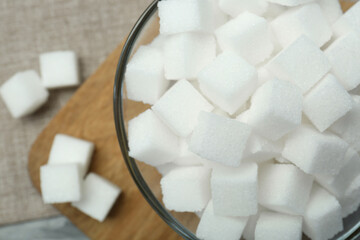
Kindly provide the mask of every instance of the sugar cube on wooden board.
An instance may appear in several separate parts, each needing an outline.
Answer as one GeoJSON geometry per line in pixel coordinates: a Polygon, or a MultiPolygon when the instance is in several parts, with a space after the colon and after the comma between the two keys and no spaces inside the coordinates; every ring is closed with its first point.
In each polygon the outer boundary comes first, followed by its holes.
{"type": "Polygon", "coordinates": [[[0,95],[13,118],[20,118],[32,113],[41,107],[47,101],[49,94],[47,90],[42,86],[40,78],[38,74],[33,70],[27,70],[29,71],[19,72],[14,75],[8,80],[0,87],[0,95]]]}
{"type": "Polygon", "coordinates": [[[82,177],[80,174],[78,165],[75,163],[70,164],[45,165],[40,168],[41,191],[44,203],[56,203],[75,202],[80,200],[82,196],[82,177]]]}
{"type": "Polygon", "coordinates": [[[54,52],[49,52],[41,54],[39,58],[40,64],[40,69],[43,85],[47,88],[51,89],[56,88],[76,86],[80,84],[80,78],[78,66],[78,60],[75,52],[71,51],[56,51],[54,52]]]}
{"type": "Polygon", "coordinates": [[[94,173],[89,173],[83,181],[82,186],[82,196],[80,201],[74,202],[71,205],[93,218],[101,222],[104,221],[108,213],[118,197],[121,193],[121,189],[117,186],[100,176],[94,173]]]}
{"type": "Polygon", "coordinates": [[[84,177],[88,170],[91,160],[92,155],[95,147],[93,143],[88,141],[63,134],[57,134],[54,139],[50,152],[49,157],[48,164],[52,165],[59,164],[76,163],[79,167],[80,176],[84,177]]]}

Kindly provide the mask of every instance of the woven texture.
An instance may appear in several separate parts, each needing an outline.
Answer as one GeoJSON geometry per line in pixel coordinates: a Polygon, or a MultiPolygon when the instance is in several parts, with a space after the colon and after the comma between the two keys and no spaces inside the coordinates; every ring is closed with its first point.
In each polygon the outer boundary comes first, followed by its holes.
{"type": "MultiPolygon", "coordinates": [[[[86,79],[106,57],[121,41],[126,35],[142,12],[152,0],[26,0],[1,0],[0,8],[0,85],[17,72],[29,69],[39,70],[38,55],[43,52],[58,50],[73,50],[79,55],[82,80],[86,79]]],[[[51,206],[43,204],[40,195],[33,187],[30,181],[27,170],[27,155],[32,143],[40,132],[61,107],[67,102],[77,88],[52,90],[48,103],[34,114],[19,120],[12,119],[3,102],[0,99],[0,225],[58,214],[51,206]]]]}

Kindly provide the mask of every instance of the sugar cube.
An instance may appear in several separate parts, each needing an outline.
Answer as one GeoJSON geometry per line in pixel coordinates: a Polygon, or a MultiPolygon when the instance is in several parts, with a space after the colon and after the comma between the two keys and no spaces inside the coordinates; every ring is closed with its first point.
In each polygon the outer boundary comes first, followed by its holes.
{"type": "Polygon", "coordinates": [[[128,122],[128,138],[130,151],[128,155],[138,160],[154,166],[160,165],[174,160],[179,155],[178,144],[178,137],[172,133],[170,129],[163,124],[153,112],[153,111],[149,109],[142,113],[128,122]]]}
{"type": "Polygon", "coordinates": [[[167,38],[167,35],[160,34],[156,36],[148,45],[150,47],[160,49],[158,50],[163,51],[164,45],[167,38]]]}
{"type": "Polygon", "coordinates": [[[257,222],[255,232],[255,240],[266,240],[270,239],[283,240],[302,240],[302,216],[297,216],[267,211],[263,211],[260,215],[257,222]]]}
{"type": "Polygon", "coordinates": [[[186,139],[179,139],[179,145],[180,153],[179,157],[175,158],[175,159],[173,163],[181,166],[188,166],[188,165],[192,166],[197,165],[201,165],[202,161],[202,159],[198,156],[189,150],[188,140],[186,139]]]}
{"type": "Polygon", "coordinates": [[[213,36],[209,34],[193,33],[182,33],[180,34],[172,35],[168,37],[165,41],[164,46],[164,70],[166,79],[171,80],[179,80],[184,78],[189,79],[195,79],[197,76],[200,70],[213,60],[216,56],[216,44],[215,40],[213,36]]]}
{"type": "Polygon", "coordinates": [[[243,238],[246,240],[255,240],[255,230],[258,219],[261,213],[266,210],[265,208],[260,205],[258,205],[258,211],[255,215],[249,216],[248,220],[243,232],[243,238]]]}
{"type": "Polygon", "coordinates": [[[288,214],[300,215],[304,213],[307,201],[308,201],[313,181],[313,177],[304,173],[299,169],[297,167],[290,164],[264,164],[259,169],[259,204],[269,209],[288,214]]]}
{"type": "Polygon", "coordinates": [[[268,3],[268,7],[266,12],[263,15],[263,17],[270,21],[275,18],[282,14],[283,12],[287,10],[287,7],[280,5],[276,3],[268,3]]]}
{"type": "Polygon", "coordinates": [[[336,77],[331,74],[328,74],[308,92],[304,98],[303,107],[304,112],[308,118],[321,133],[325,130],[337,120],[346,114],[352,107],[352,98],[344,88],[339,82],[336,77]]]}
{"type": "Polygon", "coordinates": [[[147,46],[141,46],[136,52],[126,67],[125,78],[126,90],[127,98],[131,100],[137,101],[141,101],[148,104],[154,104],[163,94],[169,86],[169,82],[164,77],[164,67],[162,51],[158,48],[147,46]]]}
{"type": "Polygon", "coordinates": [[[339,202],[341,206],[341,214],[343,218],[345,218],[350,215],[357,211],[360,205],[360,186],[357,187],[350,192],[349,193],[338,198],[339,202]]]}
{"type": "Polygon", "coordinates": [[[215,33],[220,48],[224,51],[231,51],[241,56],[251,64],[255,65],[263,61],[270,56],[274,48],[270,31],[270,27],[265,19],[249,12],[243,12],[235,18],[229,21],[217,29],[215,33]]]}
{"type": "Polygon", "coordinates": [[[313,3],[294,8],[289,10],[285,12],[272,21],[271,24],[272,29],[275,34],[277,39],[282,47],[286,47],[302,35],[306,36],[313,41],[320,47],[330,40],[332,34],[332,30],[327,20],[318,4],[313,3]]]}
{"type": "Polygon", "coordinates": [[[243,231],[247,222],[248,217],[230,217],[220,216],[215,214],[213,208],[213,203],[214,202],[210,201],[207,206],[202,216],[199,224],[197,228],[196,233],[197,237],[201,239],[212,240],[236,240],[240,239],[243,231]]]}
{"type": "Polygon", "coordinates": [[[211,192],[213,202],[214,214],[222,216],[249,216],[254,214],[258,211],[257,196],[258,189],[257,184],[257,164],[250,162],[242,164],[239,168],[229,168],[225,167],[221,168],[217,168],[213,170],[211,178],[211,192]]]}
{"type": "Polygon", "coordinates": [[[258,134],[272,140],[277,140],[279,139],[300,125],[302,112],[302,104],[303,100],[301,92],[299,88],[290,82],[276,79],[268,81],[258,88],[252,97],[250,111],[248,117],[248,124],[251,125],[258,134]]]}
{"type": "Polygon", "coordinates": [[[40,168],[40,174],[41,190],[44,203],[59,203],[79,201],[81,199],[82,183],[81,176],[79,172],[78,164],[60,164],[58,165],[45,165],[40,168]]]}
{"type": "Polygon", "coordinates": [[[244,111],[239,114],[236,118],[236,120],[238,120],[239,121],[247,124],[248,122],[248,117],[250,113],[250,110],[248,109],[244,111]]]}
{"type": "Polygon", "coordinates": [[[25,116],[34,112],[38,109],[47,101],[49,94],[48,92],[41,84],[40,78],[36,72],[32,70],[27,70],[29,71],[19,72],[14,75],[8,80],[0,87],[0,95],[13,118],[20,118],[25,116]]]}
{"type": "Polygon", "coordinates": [[[88,170],[93,152],[95,147],[93,143],[88,141],[63,134],[57,134],[54,139],[50,152],[48,162],[49,165],[58,164],[75,163],[79,165],[80,176],[84,177],[88,170]]]}
{"type": "Polygon", "coordinates": [[[289,160],[305,172],[311,174],[323,174],[336,175],[344,164],[343,159],[348,148],[348,144],[340,138],[333,134],[327,132],[321,133],[307,125],[303,125],[293,132],[286,138],[282,156],[289,160]]]}
{"type": "Polygon", "coordinates": [[[247,159],[260,163],[281,156],[281,154],[283,147],[283,142],[281,141],[270,141],[267,139],[260,136],[253,132],[250,136],[243,154],[243,159],[247,159]]]}
{"type": "Polygon", "coordinates": [[[325,51],[325,53],[330,62],[332,66],[332,71],[346,90],[351,90],[358,86],[360,82],[360,68],[358,67],[360,64],[360,33],[352,31],[345,35],[346,36],[341,37],[331,44],[325,51]]]}
{"type": "Polygon", "coordinates": [[[156,170],[163,176],[170,172],[171,171],[175,169],[180,167],[180,166],[172,162],[168,163],[166,163],[161,165],[155,166],[156,170]]]}
{"type": "Polygon", "coordinates": [[[240,166],[244,149],[251,132],[251,128],[247,125],[236,120],[224,117],[211,113],[201,112],[199,116],[198,123],[191,137],[190,144],[189,146],[191,151],[195,153],[201,157],[214,162],[220,163],[226,166],[236,167],[240,166]]]}
{"type": "Polygon", "coordinates": [[[335,197],[339,197],[344,196],[354,180],[360,175],[360,158],[357,152],[354,149],[350,148],[347,151],[345,156],[343,160],[344,161],[344,165],[341,169],[338,174],[334,176],[330,175],[320,175],[316,176],[316,181],[335,196],[335,197]]]}
{"type": "Polygon", "coordinates": [[[360,2],[358,2],[355,4],[349,9],[335,22],[333,26],[333,30],[336,36],[340,36],[344,35],[349,32],[352,31],[360,32],[360,2]]]}
{"type": "Polygon", "coordinates": [[[339,203],[334,196],[333,196],[325,190],[316,184],[314,184],[310,196],[304,215],[303,231],[309,238],[314,239],[330,239],[337,233],[343,230],[343,225],[341,211],[341,207],[339,203]]]}
{"type": "Polygon", "coordinates": [[[338,0],[317,0],[316,2],[321,8],[325,16],[330,24],[333,24],[343,15],[340,3],[338,0]]]}
{"type": "Polygon", "coordinates": [[[191,166],[189,167],[184,167],[175,169],[169,172],[162,178],[160,182],[163,195],[163,200],[165,207],[169,210],[174,210],[178,212],[191,212],[200,211],[204,209],[209,201],[211,196],[210,191],[210,169],[205,167],[199,166],[191,166]]]}
{"type": "Polygon", "coordinates": [[[265,0],[236,0],[220,0],[219,3],[220,9],[221,9],[232,17],[236,17],[237,16],[241,13],[247,11],[251,12],[258,15],[261,15],[267,10],[268,4],[265,0]]]}
{"type": "Polygon", "coordinates": [[[72,206],[78,209],[84,213],[97,220],[103,222],[117,199],[121,192],[120,188],[106,179],[94,173],[89,173],[84,180],[83,185],[82,197],[80,201],[72,203],[72,206]]]}
{"type": "Polygon", "coordinates": [[[197,119],[200,112],[201,111],[211,112],[213,110],[213,106],[185,79],[179,81],[166,92],[155,104],[152,108],[155,113],[173,132],[179,136],[183,137],[187,137],[193,130],[197,122],[197,119]]]}
{"type": "Polygon", "coordinates": [[[275,76],[263,66],[262,66],[257,69],[258,79],[258,85],[259,87],[266,82],[275,78],[275,76]]]}
{"type": "Polygon", "coordinates": [[[255,67],[249,64],[242,58],[231,52],[225,52],[219,55],[218,55],[216,59],[208,65],[200,72],[198,77],[201,91],[215,104],[231,115],[237,111],[249,98],[256,88],[257,84],[256,80],[257,76],[255,67]]]}
{"type": "Polygon", "coordinates": [[[47,88],[58,88],[65,87],[76,86],[80,84],[80,79],[79,75],[78,62],[75,52],[71,51],[56,51],[40,54],[39,61],[40,59],[40,68],[42,79],[42,84],[47,88]]]}
{"type": "Polygon", "coordinates": [[[280,5],[292,7],[307,3],[315,1],[313,0],[265,0],[272,3],[280,4],[278,5],[280,5]]]}
{"type": "Polygon", "coordinates": [[[344,116],[335,122],[330,128],[330,130],[337,134],[353,147],[356,151],[360,151],[360,120],[359,122],[360,116],[360,96],[352,95],[353,101],[353,105],[351,110],[344,116]]]}

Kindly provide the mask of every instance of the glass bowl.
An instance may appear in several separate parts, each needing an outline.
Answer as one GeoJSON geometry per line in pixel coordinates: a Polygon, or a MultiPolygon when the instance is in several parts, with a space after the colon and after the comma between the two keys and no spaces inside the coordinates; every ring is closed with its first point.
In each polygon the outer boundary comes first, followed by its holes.
{"type": "MultiPolygon", "coordinates": [[[[160,182],[161,176],[154,167],[147,165],[132,158],[128,155],[127,126],[128,121],[150,107],[150,105],[132,101],[127,99],[124,83],[124,77],[127,63],[139,46],[145,44],[150,43],[154,37],[158,35],[159,31],[159,20],[157,14],[157,0],[154,0],[140,17],[134,26],[127,39],[124,46],[118,63],[114,86],[113,98],[114,108],[114,116],[118,140],[122,153],[123,157],[131,175],[138,188],[150,205],[165,222],[184,239],[199,240],[194,234],[200,218],[193,213],[180,213],[171,211],[167,211],[162,203],[162,198],[160,186],[160,182]]],[[[351,239],[360,239],[360,209],[344,220],[344,230],[333,238],[338,240],[351,239]]],[[[308,239],[305,235],[303,239],[308,239]]]]}

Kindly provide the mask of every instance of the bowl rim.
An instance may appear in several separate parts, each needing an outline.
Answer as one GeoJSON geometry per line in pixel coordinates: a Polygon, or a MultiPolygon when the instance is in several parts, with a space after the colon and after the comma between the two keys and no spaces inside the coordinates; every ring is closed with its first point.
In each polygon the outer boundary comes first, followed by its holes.
{"type": "Polygon", "coordinates": [[[128,155],[129,150],[125,126],[124,124],[123,103],[123,85],[126,66],[132,51],[134,44],[139,36],[141,31],[157,10],[157,6],[158,0],[154,0],[142,14],[130,32],[124,45],[118,62],[115,78],[113,93],[113,108],[116,132],[118,140],[124,160],[133,179],[143,196],[160,217],[176,232],[183,238],[191,240],[198,240],[198,238],[174,218],[162,205],[154,195],[144,179],[137,165],[135,160],[128,155]]]}
{"type": "MultiPolygon", "coordinates": [[[[138,38],[142,30],[158,9],[157,4],[160,0],[154,0],[145,10],[134,25],[128,36],[124,45],[117,65],[113,91],[113,109],[115,125],[119,146],[120,146],[123,158],[134,181],[143,196],[156,213],[176,232],[185,239],[192,240],[199,240],[195,235],[180,223],[167,211],[154,195],[144,179],[134,159],[128,155],[129,150],[125,126],[124,124],[123,103],[123,84],[125,77],[126,66],[132,52],[134,44],[138,38]]],[[[343,235],[336,239],[338,240],[355,240],[360,239],[360,221],[356,224],[343,235]]]]}

